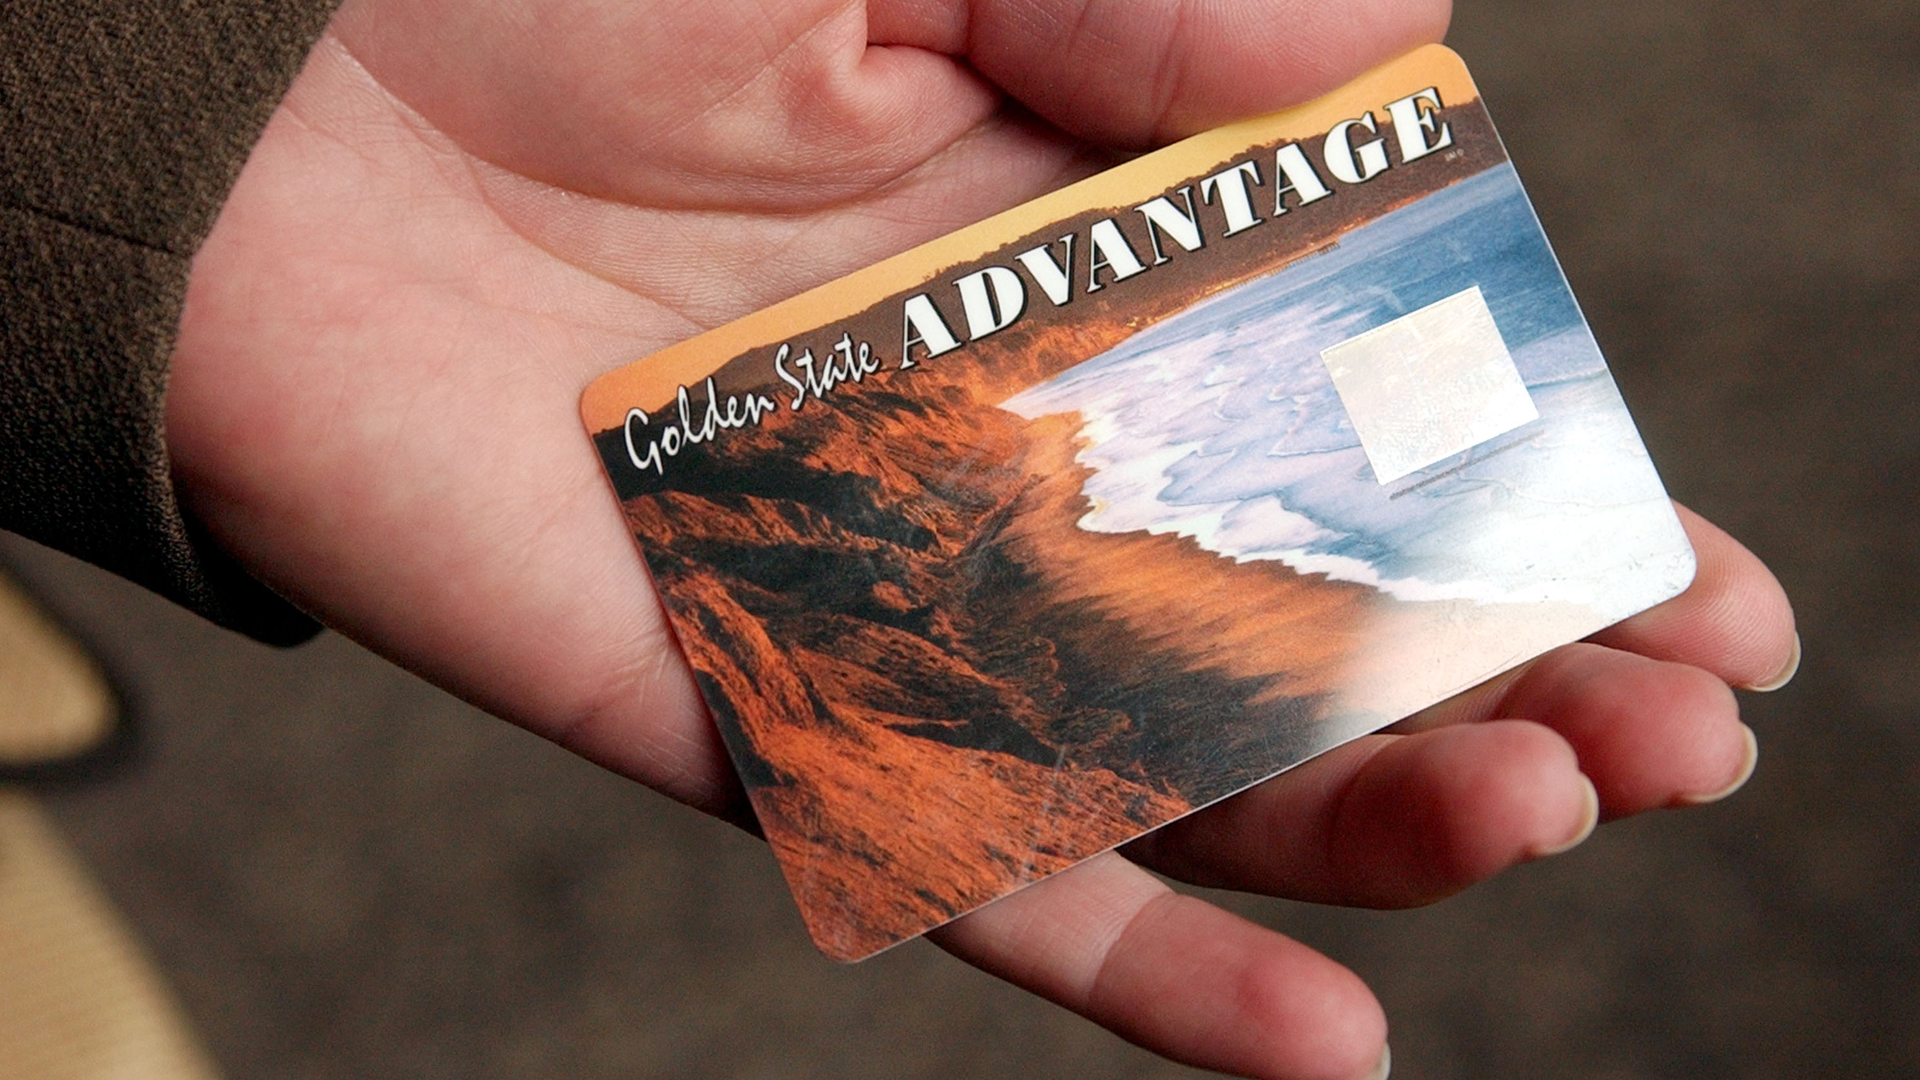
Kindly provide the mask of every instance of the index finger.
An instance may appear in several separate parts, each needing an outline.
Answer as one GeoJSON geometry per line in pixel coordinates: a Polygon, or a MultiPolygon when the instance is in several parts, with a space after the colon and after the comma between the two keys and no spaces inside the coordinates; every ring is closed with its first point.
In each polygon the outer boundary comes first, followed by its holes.
{"type": "Polygon", "coordinates": [[[1733,537],[1677,502],[1674,506],[1696,552],[1698,569],[1694,581],[1683,594],[1590,637],[1595,643],[1648,657],[1702,668],[1734,687],[1762,690],[1778,689],[1792,677],[1801,657],[1792,606],[1779,582],[1761,561],[1733,537]]]}

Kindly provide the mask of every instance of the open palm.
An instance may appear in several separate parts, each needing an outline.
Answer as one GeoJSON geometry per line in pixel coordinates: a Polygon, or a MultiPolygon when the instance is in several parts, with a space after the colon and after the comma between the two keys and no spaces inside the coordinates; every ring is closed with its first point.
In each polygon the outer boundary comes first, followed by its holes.
{"type": "MultiPolygon", "coordinates": [[[[1446,0],[978,0],[349,0],[270,125],[196,263],[167,408],[177,477],[192,509],[255,573],[324,621],[486,708],[694,806],[744,821],[745,804],[576,414],[578,393],[598,373],[1095,171],[1120,153],[1310,97],[1444,30],[1446,0]]],[[[1364,985],[1329,959],[1166,888],[1138,863],[1190,880],[1334,902],[1389,905],[1421,903],[1582,838],[1597,817],[1707,800],[1745,779],[1752,747],[1726,686],[1765,683],[1789,664],[1792,616],[1766,569],[1712,526],[1686,515],[1703,567],[1690,593],[1589,643],[1570,648],[1140,841],[1043,882],[937,932],[943,946],[1172,1057],[1246,1075],[1341,1080],[1366,1074],[1380,1057],[1385,1021],[1364,985]]]]}

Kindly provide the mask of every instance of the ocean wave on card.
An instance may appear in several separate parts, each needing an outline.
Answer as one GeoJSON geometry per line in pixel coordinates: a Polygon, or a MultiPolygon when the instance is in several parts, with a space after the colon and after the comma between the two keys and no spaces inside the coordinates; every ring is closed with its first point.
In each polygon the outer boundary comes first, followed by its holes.
{"type": "Polygon", "coordinates": [[[1672,524],[1664,493],[1511,167],[1503,164],[1355,229],[1332,248],[1271,275],[1225,291],[1002,404],[1024,417],[1072,413],[1082,418],[1080,462],[1092,471],[1082,490],[1091,504],[1079,525],[1092,532],[1176,534],[1238,561],[1278,560],[1300,571],[1368,585],[1405,600],[1566,601],[1605,608],[1607,579],[1648,547],[1629,538],[1664,536],[1672,524]],[[1319,357],[1321,350],[1477,284],[1542,418],[1382,490],[1319,357]]]}

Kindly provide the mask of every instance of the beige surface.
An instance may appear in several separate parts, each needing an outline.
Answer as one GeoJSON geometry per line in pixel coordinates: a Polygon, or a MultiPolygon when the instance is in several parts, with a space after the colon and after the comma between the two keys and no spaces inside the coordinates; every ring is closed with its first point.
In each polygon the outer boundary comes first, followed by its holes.
{"type": "Polygon", "coordinates": [[[204,1080],[216,1074],[191,1037],[175,1005],[110,906],[61,841],[38,806],[24,794],[0,788],[0,1075],[11,1080],[204,1080]]]}
{"type": "Polygon", "coordinates": [[[116,707],[102,675],[88,657],[5,578],[0,578],[0,765],[19,765],[63,758],[86,750],[106,737],[113,725],[116,707]]]}

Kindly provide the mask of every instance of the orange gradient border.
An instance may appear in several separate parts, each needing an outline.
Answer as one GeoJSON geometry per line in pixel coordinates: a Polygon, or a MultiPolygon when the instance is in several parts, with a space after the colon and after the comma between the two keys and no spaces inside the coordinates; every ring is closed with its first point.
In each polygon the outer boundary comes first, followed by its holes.
{"type": "Polygon", "coordinates": [[[935,278],[947,269],[976,259],[1050,224],[1092,209],[1132,205],[1252,147],[1316,135],[1412,91],[1434,86],[1448,108],[1478,99],[1478,91],[1459,56],[1444,46],[1430,44],[1366,73],[1336,91],[1293,108],[1201,133],[976,223],[623,366],[593,381],[581,396],[581,416],[590,434],[617,428],[632,407],[650,408],[672,398],[681,385],[694,385],[735,357],[863,312],[887,297],[935,278]]]}

